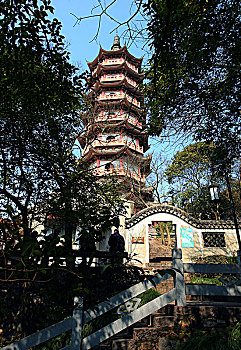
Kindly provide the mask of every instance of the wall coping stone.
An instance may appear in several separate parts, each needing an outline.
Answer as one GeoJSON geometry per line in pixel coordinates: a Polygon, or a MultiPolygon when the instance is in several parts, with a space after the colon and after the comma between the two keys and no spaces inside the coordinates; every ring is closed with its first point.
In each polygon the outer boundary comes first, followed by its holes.
{"type": "MultiPolygon", "coordinates": [[[[128,229],[132,227],[149,216],[159,213],[165,213],[173,215],[189,224],[194,227],[198,229],[235,229],[234,222],[231,220],[222,220],[218,221],[214,220],[201,220],[194,218],[183,210],[173,206],[165,204],[160,204],[158,205],[153,205],[149,207],[142,210],[134,215],[130,218],[125,220],[125,228],[128,229]]],[[[239,227],[241,228],[241,223],[239,223],[239,227]]]]}

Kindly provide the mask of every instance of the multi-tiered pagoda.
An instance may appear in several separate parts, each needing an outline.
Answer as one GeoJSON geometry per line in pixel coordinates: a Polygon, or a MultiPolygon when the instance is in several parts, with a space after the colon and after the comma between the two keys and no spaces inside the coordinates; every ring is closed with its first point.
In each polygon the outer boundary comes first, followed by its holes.
{"type": "Polygon", "coordinates": [[[136,210],[142,208],[147,201],[152,201],[152,195],[148,188],[145,187],[145,176],[150,173],[150,167],[151,155],[144,157],[144,153],[148,150],[148,137],[145,132],[146,120],[143,105],[144,99],[142,93],[138,87],[144,77],[141,71],[142,58],[137,58],[130,54],[125,45],[121,48],[119,36],[115,35],[114,42],[110,52],[100,48],[98,56],[91,62],[87,62],[91,73],[91,86],[89,97],[92,102],[92,106],[84,118],[86,132],[84,136],[80,139],[80,143],[83,149],[83,158],[90,163],[92,169],[98,176],[103,177],[109,174],[113,174],[118,177],[120,185],[120,190],[127,199],[132,199],[135,203],[136,210]]]}

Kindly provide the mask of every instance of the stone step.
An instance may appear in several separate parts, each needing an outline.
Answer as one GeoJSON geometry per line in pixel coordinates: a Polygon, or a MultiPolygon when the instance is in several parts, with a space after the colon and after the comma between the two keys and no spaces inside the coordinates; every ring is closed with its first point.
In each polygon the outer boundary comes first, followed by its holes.
{"type": "Polygon", "coordinates": [[[110,349],[115,350],[127,350],[131,347],[129,346],[132,341],[128,339],[119,339],[117,340],[113,340],[112,344],[112,348],[110,349]]]}
{"type": "Polygon", "coordinates": [[[159,315],[161,316],[153,315],[151,324],[153,328],[160,327],[167,329],[165,328],[173,328],[175,323],[175,317],[173,316],[167,316],[159,315]]]}
{"type": "MultiPolygon", "coordinates": [[[[125,329],[122,331],[112,336],[111,339],[116,339],[117,337],[117,339],[121,338],[126,339],[131,339],[133,336],[133,331],[132,327],[127,327],[129,328],[125,329]]],[[[145,327],[146,325],[144,322],[143,324],[140,320],[140,327],[145,327]]],[[[139,322],[136,323],[137,327],[138,327],[139,322]]]]}
{"type": "Polygon", "coordinates": [[[190,326],[190,324],[198,329],[201,327],[208,329],[215,329],[224,327],[237,322],[240,318],[241,306],[235,306],[225,305],[225,303],[217,303],[217,305],[204,305],[195,303],[191,303],[188,305],[183,307],[170,304],[157,311],[125,330],[117,334],[107,341],[92,349],[97,350],[153,350],[153,340],[163,338],[164,333],[168,332],[181,324],[184,327],[190,326]]]}

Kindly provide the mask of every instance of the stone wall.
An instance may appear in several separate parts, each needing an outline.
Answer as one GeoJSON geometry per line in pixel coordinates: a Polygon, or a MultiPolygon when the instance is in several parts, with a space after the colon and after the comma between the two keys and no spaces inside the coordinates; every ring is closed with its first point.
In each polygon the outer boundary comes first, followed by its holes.
{"type": "Polygon", "coordinates": [[[151,240],[153,236],[153,232],[149,232],[149,228],[152,222],[171,222],[175,227],[176,234],[175,241],[176,248],[182,248],[184,262],[188,262],[192,261],[192,258],[211,255],[236,255],[238,248],[236,233],[233,222],[231,221],[206,221],[193,218],[188,214],[178,208],[168,205],[154,205],[139,212],[130,218],[125,218],[125,227],[123,231],[127,242],[126,245],[127,250],[139,260],[143,266],[147,266],[151,259],[155,258],[155,254],[159,256],[160,252],[157,246],[153,247],[151,240]],[[224,246],[206,246],[208,242],[204,242],[203,234],[212,236],[218,233],[224,236],[225,244],[224,246]]]}

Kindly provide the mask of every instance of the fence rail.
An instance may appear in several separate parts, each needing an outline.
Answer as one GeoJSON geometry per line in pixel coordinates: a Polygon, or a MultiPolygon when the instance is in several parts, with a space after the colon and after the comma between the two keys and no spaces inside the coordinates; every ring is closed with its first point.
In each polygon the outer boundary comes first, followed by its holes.
{"type": "Polygon", "coordinates": [[[214,273],[218,274],[222,273],[233,274],[241,274],[241,266],[237,264],[203,264],[189,263],[185,263],[183,264],[184,272],[187,273],[214,273]]]}

